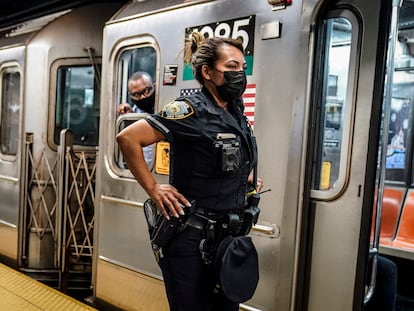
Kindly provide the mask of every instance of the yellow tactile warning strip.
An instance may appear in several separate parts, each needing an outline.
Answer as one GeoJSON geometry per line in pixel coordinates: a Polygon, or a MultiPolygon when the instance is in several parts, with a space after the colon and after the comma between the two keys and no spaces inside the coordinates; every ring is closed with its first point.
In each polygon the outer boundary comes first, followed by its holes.
{"type": "Polygon", "coordinates": [[[97,310],[85,304],[37,281],[21,273],[2,264],[0,264],[0,310],[14,311],[18,311],[22,310],[27,311],[39,311],[43,310],[52,311],[72,311],[97,310]]]}

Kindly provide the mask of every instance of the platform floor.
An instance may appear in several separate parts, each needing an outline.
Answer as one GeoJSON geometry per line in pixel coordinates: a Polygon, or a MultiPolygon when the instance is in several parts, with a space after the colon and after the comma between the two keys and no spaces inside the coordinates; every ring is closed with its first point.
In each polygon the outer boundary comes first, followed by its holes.
{"type": "Polygon", "coordinates": [[[14,311],[18,311],[22,310],[27,311],[39,311],[43,310],[54,311],[72,311],[97,310],[85,304],[37,281],[19,272],[0,263],[0,310],[14,311]]]}

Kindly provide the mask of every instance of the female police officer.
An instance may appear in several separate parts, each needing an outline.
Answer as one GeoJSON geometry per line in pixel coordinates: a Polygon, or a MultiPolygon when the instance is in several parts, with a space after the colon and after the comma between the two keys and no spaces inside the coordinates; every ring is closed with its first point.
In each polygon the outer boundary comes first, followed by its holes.
{"type": "MultiPolygon", "coordinates": [[[[117,140],[130,170],[139,183],[157,205],[167,219],[184,215],[183,206],[190,206],[190,201],[195,201],[197,210],[203,211],[208,215],[220,215],[228,211],[241,211],[245,206],[251,173],[257,159],[256,144],[243,112],[243,104],[241,98],[246,86],[245,63],[242,44],[237,40],[221,38],[204,38],[200,33],[191,33],[185,48],[185,59],[192,61],[194,77],[202,84],[201,91],[186,98],[180,98],[166,105],[158,115],[152,115],[126,128],[118,135],[117,140]],[[171,143],[170,164],[170,184],[158,184],[146,166],[142,153],[142,147],[166,139],[171,143]]],[[[159,261],[171,310],[190,311],[224,310],[229,311],[238,310],[238,304],[231,301],[215,290],[210,267],[204,264],[199,249],[200,242],[204,237],[205,232],[196,226],[187,226],[185,230],[175,235],[169,245],[163,248],[163,256],[159,261]]]]}

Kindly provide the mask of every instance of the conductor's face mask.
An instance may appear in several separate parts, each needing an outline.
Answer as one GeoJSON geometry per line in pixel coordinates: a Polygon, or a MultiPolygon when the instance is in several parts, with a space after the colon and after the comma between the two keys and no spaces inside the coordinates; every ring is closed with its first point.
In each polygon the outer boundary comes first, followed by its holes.
{"type": "Polygon", "coordinates": [[[221,71],[214,69],[219,72],[223,73],[224,81],[223,85],[217,85],[212,81],[216,86],[217,91],[221,98],[222,99],[227,102],[228,101],[237,99],[241,97],[246,88],[247,83],[245,71],[244,70],[238,71],[221,71]]]}

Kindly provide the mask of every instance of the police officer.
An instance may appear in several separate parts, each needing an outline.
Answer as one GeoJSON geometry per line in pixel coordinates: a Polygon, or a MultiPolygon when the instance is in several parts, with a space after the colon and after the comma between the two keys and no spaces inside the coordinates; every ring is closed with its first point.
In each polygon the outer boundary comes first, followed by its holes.
{"type": "MultiPolygon", "coordinates": [[[[131,125],[118,135],[117,140],[132,173],[167,219],[184,215],[183,206],[190,207],[190,201],[195,201],[196,208],[210,215],[219,215],[231,211],[238,212],[246,206],[246,195],[253,180],[251,173],[257,159],[256,143],[243,112],[242,94],[246,88],[245,62],[242,44],[237,40],[221,38],[205,38],[199,33],[192,33],[185,45],[185,60],[192,63],[194,76],[202,86],[200,92],[167,104],[158,115],[152,115],[131,125]],[[171,143],[170,160],[170,184],[158,184],[146,166],[142,153],[142,147],[166,139],[171,143]]],[[[238,304],[226,298],[220,291],[216,291],[211,268],[203,262],[199,249],[200,241],[205,238],[205,229],[189,225],[182,231],[176,234],[168,246],[163,248],[163,256],[159,261],[171,310],[187,311],[238,310],[238,304]]],[[[259,178],[258,191],[263,186],[259,178]]]]}

